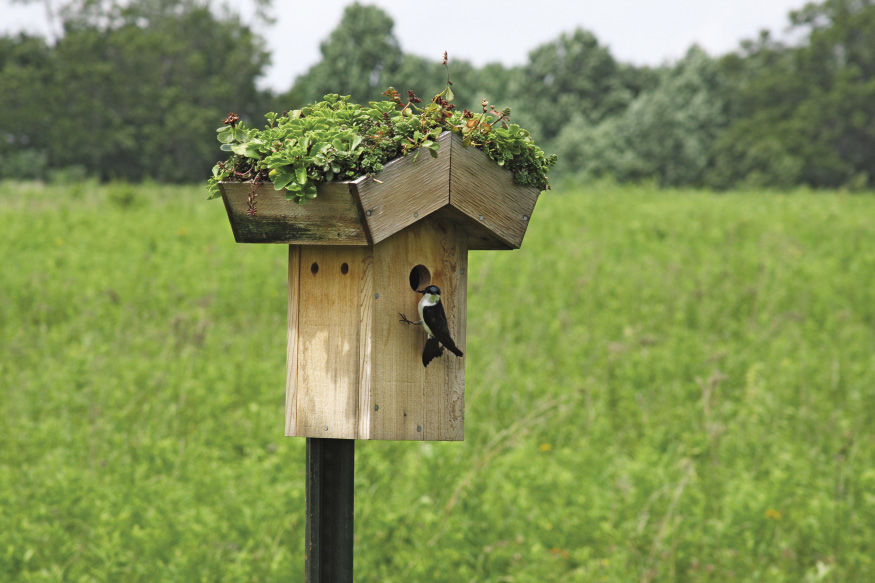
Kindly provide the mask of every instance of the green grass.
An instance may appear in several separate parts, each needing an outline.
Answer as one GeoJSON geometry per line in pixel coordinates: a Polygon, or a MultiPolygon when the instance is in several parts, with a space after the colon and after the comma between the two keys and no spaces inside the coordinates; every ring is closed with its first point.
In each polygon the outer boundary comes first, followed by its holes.
{"type": "MultiPolygon", "coordinates": [[[[541,197],[522,251],[471,253],[468,308],[466,441],[462,443],[358,442],[356,464],[356,581],[394,582],[651,582],[835,582],[875,580],[875,435],[875,197],[823,193],[718,195],[603,186],[583,192],[569,187],[541,197]]],[[[0,581],[260,582],[303,581],[304,439],[282,438],[285,365],[285,248],[235,245],[221,203],[205,202],[203,189],[127,185],[55,187],[5,183],[0,195],[0,581]]]]}

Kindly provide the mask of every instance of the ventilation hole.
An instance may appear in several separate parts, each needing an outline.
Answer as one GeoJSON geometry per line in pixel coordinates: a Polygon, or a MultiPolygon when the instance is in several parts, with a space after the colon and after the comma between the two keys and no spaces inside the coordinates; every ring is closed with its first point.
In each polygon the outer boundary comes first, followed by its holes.
{"type": "Polygon", "coordinates": [[[342,274],[346,275],[349,271],[349,266],[345,261],[343,264],[342,262],[340,269],[342,274]]]}
{"type": "Polygon", "coordinates": [[[310,269],[312,274],[315,275],[318,273],[319,269],[318,263],[316,262],[315,262],[311,265],[311,269],[310,269]]]}
{"type": "Polygon", "coordinates": [[[430,276],[431,277],[429,270],[425,266],[420,264],[415,266],[411,271],[409,277],[409,282],[411,287],[415,292],[431,284],[430,276]]]}

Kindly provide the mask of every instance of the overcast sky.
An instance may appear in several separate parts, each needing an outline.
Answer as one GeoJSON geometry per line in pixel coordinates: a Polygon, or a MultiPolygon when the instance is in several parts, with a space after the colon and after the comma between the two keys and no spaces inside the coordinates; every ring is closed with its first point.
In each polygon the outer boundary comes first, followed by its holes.
{"type": "MultiPolygon", "coordinates": [[[[366,3],[378,5],[391,15],[395,23],[395,34],[405,52],[439,59],[445,49],[452,58],[471,60],[476,65],[497,61],[510,65],[524,63],[529,50],[579,26],[592,31],[617,59],[628,63],[657,65],[680,57],[695,42],[715,56],[735,49],[741,39],[754,37],[765,28],[780,36],[786,28],[788,11],[802,7],[806,0],[514,0],[492,1],[462,0],[374,0],[366,3]]],[[[352,0],[317,0],[293,1],[273,0],[278,23],[262,32],[273,54],[273,62],[261,84],[279,91],[289,89],[295,77],[320,60],[319,44],[339,22],[343,9],[352,0]]],[[[23,30],[45,33],[48,29],[41,2],[25,6],[0,0],[0,32],[23,30]]]]}

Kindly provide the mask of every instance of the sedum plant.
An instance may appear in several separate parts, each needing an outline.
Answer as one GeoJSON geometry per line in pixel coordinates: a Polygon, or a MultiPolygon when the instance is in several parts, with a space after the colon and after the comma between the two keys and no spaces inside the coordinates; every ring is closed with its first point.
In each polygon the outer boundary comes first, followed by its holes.
{"type": "Polygon", "coordinates": [[[511,171],[517,184],[532,186],[545,190],[549,188],[547,173],[556,160],[556,155],[547,155],[536,145],[528,132],[516,124],[509,123],[510,109],[498,110],[483,99],[481,112],[458,111],[453,104],[452,84],[448,78],[446,88],[425,105],[412,91],[408,91],[406,103],[393,87],[384,92],[386,99],[363,105],[350,102],[349,96],[328,94],[319,102],[283,114],[267,113],[265,129],[249,128],[232,113],[216,131],[221,150],[231,152],[231,157],[214,165],[208,184],[211,199],[220,196],[218,184],[225,181],[258,183],[270,181],[277,190],[286,190],[286,198],[301,203],[317,197],[317,186],[323,182],[350,180],[366,174],[378,174],[386,162],[422,148],[436,157],[439,148],[438,137],[444,130],[461,134],[464,144],[480,148],[495,162],[511,171]]]}

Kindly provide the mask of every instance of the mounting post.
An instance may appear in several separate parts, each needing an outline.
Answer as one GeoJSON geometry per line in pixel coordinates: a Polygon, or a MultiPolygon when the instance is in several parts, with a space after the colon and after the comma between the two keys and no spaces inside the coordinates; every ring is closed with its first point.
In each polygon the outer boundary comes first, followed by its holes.
{"type": "Polygon", "coordinates": [[[354,487],[354,439],[307,438],[306,443],[306,583],[353,583],[354,487]]]}

